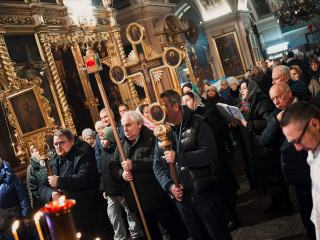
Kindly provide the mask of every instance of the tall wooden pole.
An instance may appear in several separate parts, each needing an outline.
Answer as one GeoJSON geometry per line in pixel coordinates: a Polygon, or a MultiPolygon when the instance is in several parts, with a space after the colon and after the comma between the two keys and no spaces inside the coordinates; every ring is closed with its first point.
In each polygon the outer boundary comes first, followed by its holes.
{"type": "MultiPolygon", "coordinates": [[[[144,215],[139,199],[133,180],[130,180],[130,185],[132,189],[139,211],[147,236],[148,240],[151,240],[150,232],[149,231],[144,215]]],[[[112,116],[111,110],[106,95],[99,73],[100,72],[95,72],[95,77],[104,103],[108,116],[112,116]]],[[[116,125],[114,121],[110,121],[118,147],[120,155],[122,159],[122,161],[126,161],[126,158],[121,142],[116,125]]]]}

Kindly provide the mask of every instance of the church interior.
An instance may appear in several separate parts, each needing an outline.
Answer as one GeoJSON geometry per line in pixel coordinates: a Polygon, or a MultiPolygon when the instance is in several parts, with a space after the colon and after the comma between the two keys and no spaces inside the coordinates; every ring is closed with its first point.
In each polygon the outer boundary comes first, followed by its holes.
{"type": "MultiPolygon", "coordinates": [[[[82,131],[87,128],[95,129],[95,123],[100,120],[100,111],[105,108],[107,102],[114,115],[115,122],[120,122],[119,106],[125,103],[131,110],[135,110],[142,104],[161,103],[161,94],[167,90],[174,90],[183,96],[183,85],[191,82],[200,96],[204,95],[206,84],[222,88],[222,81],[234,76],[237,80],[248,79],[247,70],[254,71],[255,66],[271,69],[277,61],[285,61],[283,55],[293,52],[296,58],[316,50],[320,45],[320,5],[318,1],[308,0],[168,0],[0,0],[0,158],[8,162],[16,175],[25,183],[27,179],[27,170],[31,159],[30,146],[35,145],[38,149],[47,147],[46,137],[58,129],[68,129],[82,140],[82,131]],[[304,15],[306,5],[314,10],[304,15]]],[[[263,209],[267,208],[271,201],[270,195],[262,196],[250,188],[242,155],[240,145],[233,139],[235,153],[230,165],[240,189],[237,193],[238,197],[236,204],[241,225],[231,232],[232,238],[236,240],[252,239],[256,240],[269,239],[309,239],[299,214],[299,210],[294,188],[289,186],[289,194],[294,208],[290,215],[263,214],[263,209]]]]}

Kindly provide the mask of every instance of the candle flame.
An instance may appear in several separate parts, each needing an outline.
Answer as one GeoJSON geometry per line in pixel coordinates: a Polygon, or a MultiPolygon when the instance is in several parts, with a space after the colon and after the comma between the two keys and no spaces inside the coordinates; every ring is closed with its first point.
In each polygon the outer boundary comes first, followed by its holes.
{"type": "Polygon", "coordinates": [[[60,206],[64,206],[65,205],[64,201],[65,203],[65,196],[64,195],[60,197],[58,201],[60,206]]]}
{"type": "Polygon", "coordinates": [[[40,211],[36,213],[34,217],[34,221],[39,221],[39,220],[42,215],[42,213],[40,211]]]}
{"type": "Polygon", "coordinates": [[[12,228],[13,229],[11,230],[16,231],[19,226],[19,221],[17,220],[13,223],[12,228]]]}
{"type": "Polygon", "coordinates": [[[96,238],[95,240],[100,240],[100,238],[96,238]]]}
{"type": "Polygon", "coordinates": [[[76,235],[76,237],[80,239],[81,237],[81,233],[79,231],[76,235]]]}

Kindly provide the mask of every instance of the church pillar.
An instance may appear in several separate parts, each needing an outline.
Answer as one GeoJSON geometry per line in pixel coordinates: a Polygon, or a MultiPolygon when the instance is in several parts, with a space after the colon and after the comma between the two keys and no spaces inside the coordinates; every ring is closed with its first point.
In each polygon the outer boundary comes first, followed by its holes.
{"type": "MultiPolygon", "coordinates": [[[[5,33],[3,29],[1,32],[0,30],[0,55],[2,66],[3,64],[4,72],[6,77],[7,83],[6,85],[10,85],[8,84],[13,81],[16,76],[16,74],[10,58],[7,47],[5,41],[4,36],[1,34],[5,33]]],[[[4,25],[0,26],[3,27],[3,26],[4,25]]]]}
{"type": "Polygon", "coordinates": [[[48,64],[53,80],[62,109],[63,114],[65,122],[64,123],[62,127],[65,128],[69,128],[74,135],[78,135],[77,134],[72,117],[63,88],[57,69],[54,60],[49,41],[48,34],[48,30],[38,29],[38,33],[37,33],[42,47],[45,54],[46,60],[48,64]]]}

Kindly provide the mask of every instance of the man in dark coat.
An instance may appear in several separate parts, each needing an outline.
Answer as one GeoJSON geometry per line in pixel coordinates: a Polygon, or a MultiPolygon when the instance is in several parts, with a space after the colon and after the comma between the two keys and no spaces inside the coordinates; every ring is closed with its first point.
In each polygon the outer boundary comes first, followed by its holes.
{"type": "Polygon", "coordinates": [[[57,157],[51,160],[51,167],[54,176],[49,176],[43,180],[39,187],[40,198],[43,204],[53,200],[58,200],[60,196],[65,195],[69,199],[76,199],[76,204],[73,210],[73,214],[77,230],[81,232],[84,239],[92,239],[97,237],[96,228],[99,220],[97,210],[97,196],[99,185],[99,174],[97,170],[94,158],[90,154],[86,153],[74,146],[74,140],[73,135],[68,129],[61,129],[54,133],[54,144],[56,149],[57,157]],[[52,189],[55,187],[59,188],[57,192],[52,189]]]}
{"type": "Polygon", "coordinates": [[[163,189],[175,198],[178,209],[185,222],[191,236],[194,240],[203,239],[231,239],[226,220],[222,209],[218,192],[218,187],[217,183],[219,174],[216,145],[213,133],[209,125],[199,116],[195,115],[193,111],[187,107],[181,107],[181,99],[178,93],[172,90],[167,90],[161,94],[162,104],[166,106],[167,110],[167,114],[166,121],[171,124],[171,133],[170,137],[172,151],[165,151],[160,147],[161,141],[156,140],[155,159],[153,168],[156,176],[163,189]],[[168,163],[174,163],[178,176],[180,187],[176,187],[173,182],[172,177],[168,171],[168,163]],[[210,237],[205,234],[210,233],[210,237]]]}
{"type": "Polygon", "coordinates": [[[290,77],[290,69],[286,66],[278,66],[273,69],[273,71],[272,76],[273,80],[272,84],[275,84],[277,82],[284,82],[288,84],[290,88],[291,91],[299,91],[303,93],[300,93],[306,95],[310,98],[311,94],[312,95],[307,85],[301,81],[299,80],[293,81],[290,77]]]}
{"type": "Polygon", "coordinates": [[[295,102],[301,101],[299,95],[294,96],[291,91],[288,85],[282,82],[278,82],[270,90],[270,97],[276,107],[273,113],[268,117],[268,127],[262,132],[261,141],[266,144],[280,149],[281,155],[281,165],[283,174],[287,182],[295,187],[299,210],[300,210],[301,219],[308,235],[309,239],[316,239],[315,234],[315,229],[314,225],[310,219],[313,204],[312,203],[311,187],[310,168],[306,160],[308,155],[306,151],[297,151],[292,143],[288,142],[281,130],[280,125],[281,118],[284,111],[287,107],[295,102]]]}
{"type": "Polygon", "coordinates": [[[125,137],[122,141],[122,145],[126,156],[126,161],[123,162],[117,147],[113,158],[109,166],[111,176],[116,180],[122,184],[123,195],[131,212],[139,214],[137,205],[131,188],[129,182],[133,180],[140,201],[151,236],[152,240],[162,240],[162,236],[159,231],[158,222],[161,224],[172,239],[186,239],[185,235],[179,222],[179,218],[175,211],[174,204],[169,197],[161,188],[153,172],[153,167],[155,139],[153,132],[143,125],[144,121],[141,115],[135,111],[127,111],[122,117],[121,122],[124,128],[125,137]]]}

